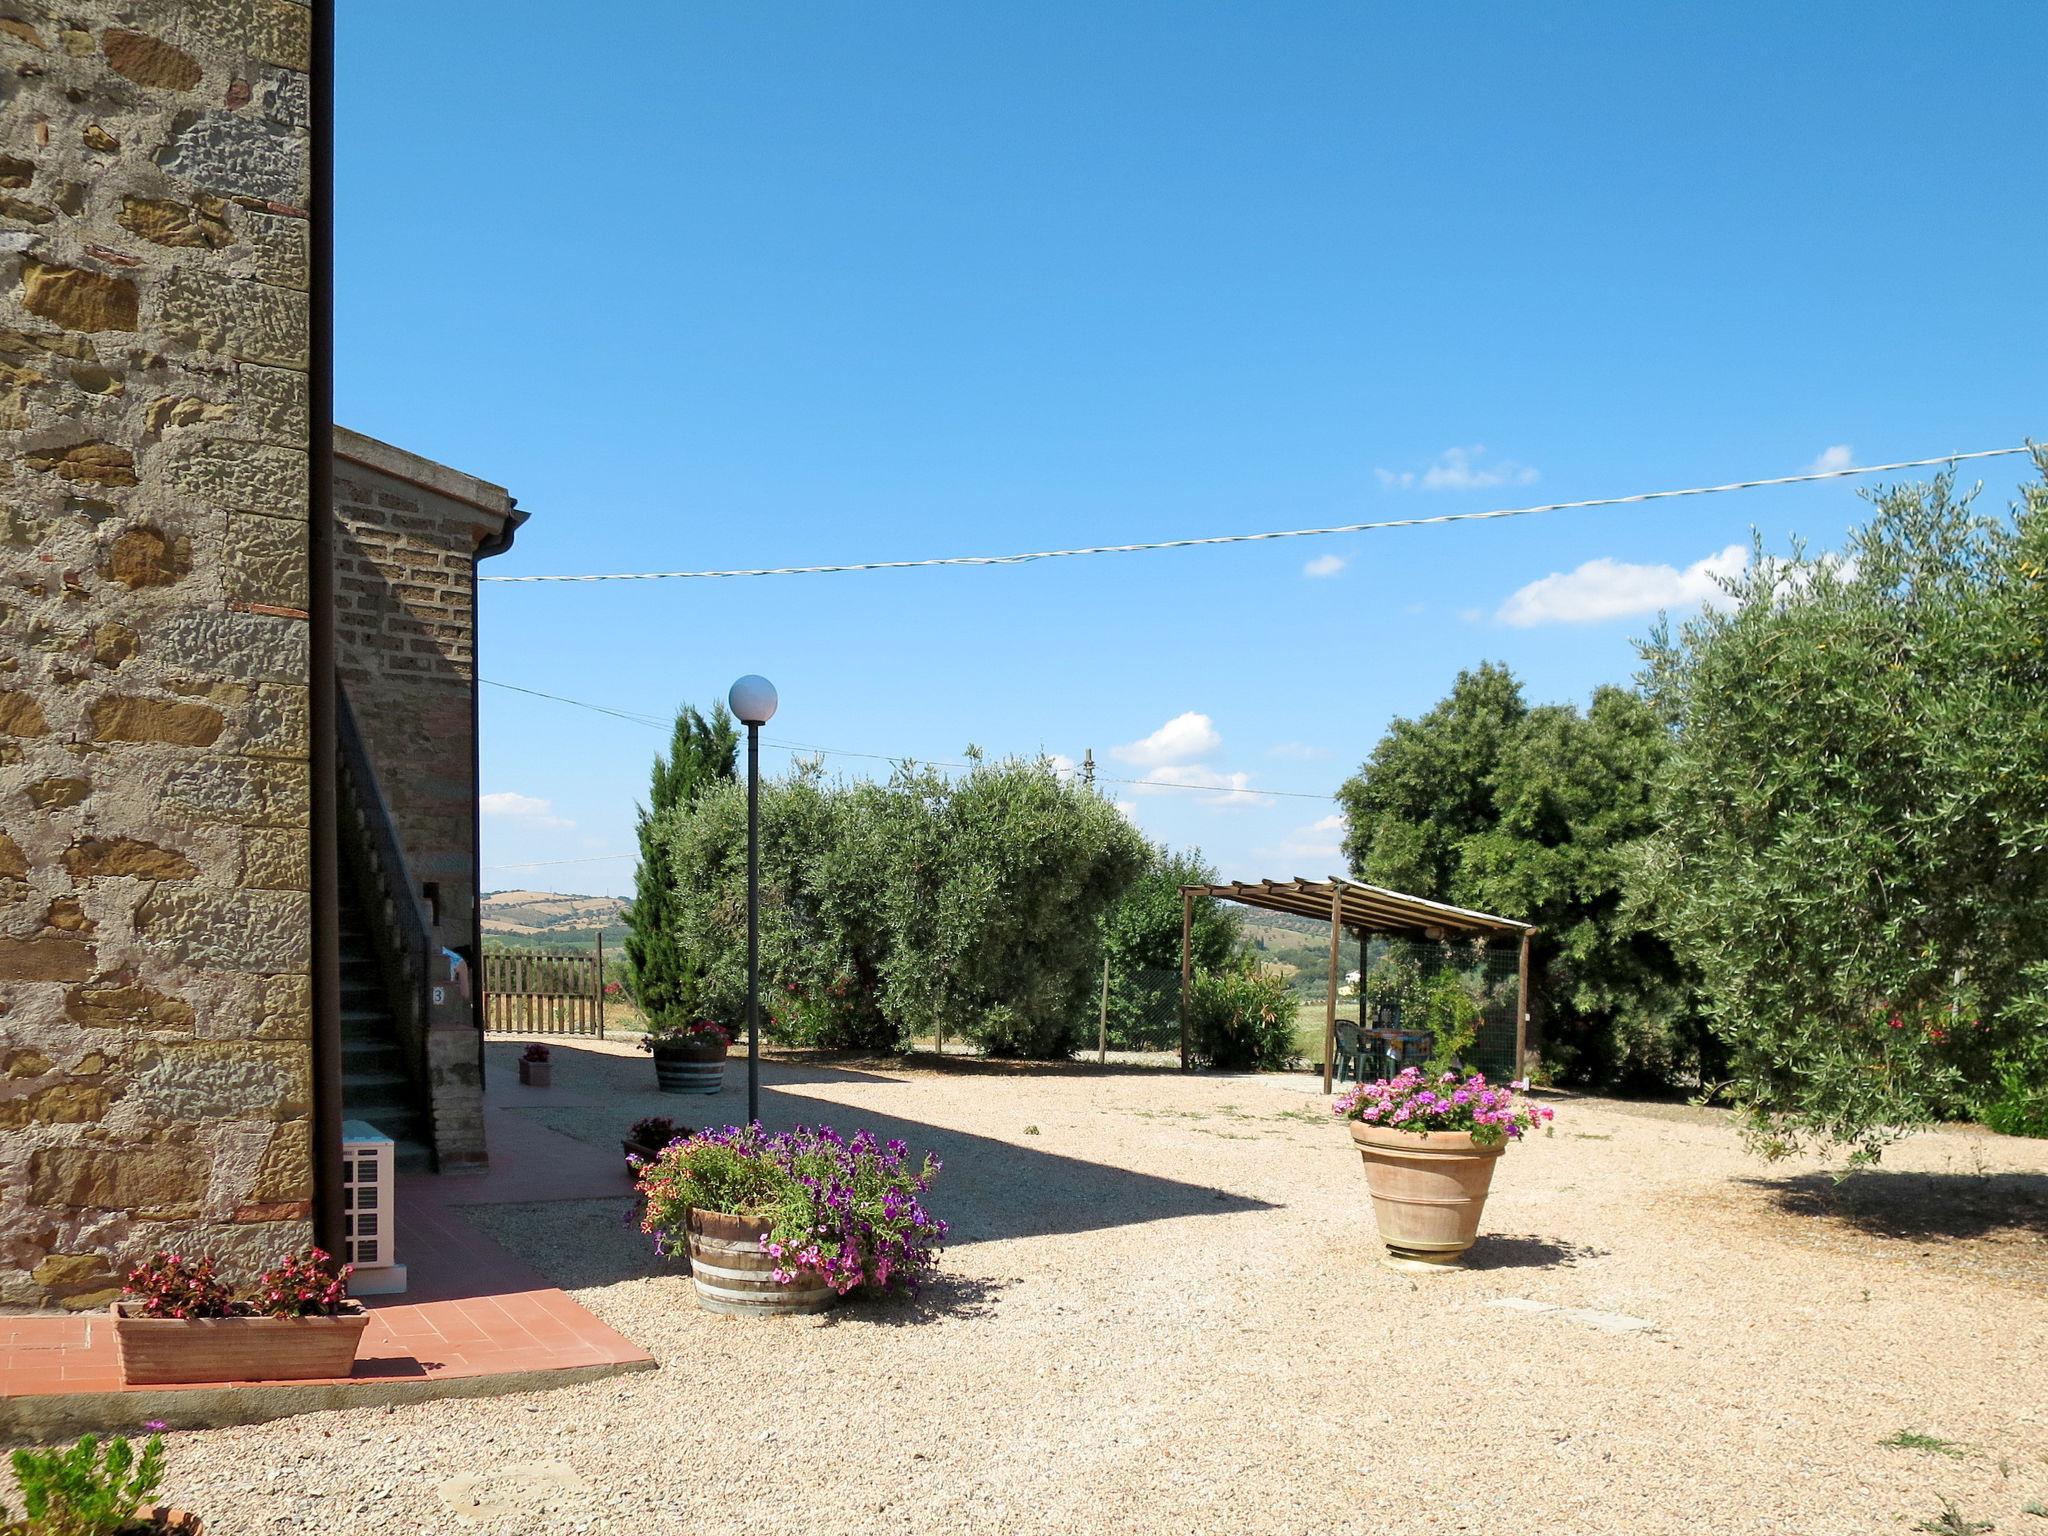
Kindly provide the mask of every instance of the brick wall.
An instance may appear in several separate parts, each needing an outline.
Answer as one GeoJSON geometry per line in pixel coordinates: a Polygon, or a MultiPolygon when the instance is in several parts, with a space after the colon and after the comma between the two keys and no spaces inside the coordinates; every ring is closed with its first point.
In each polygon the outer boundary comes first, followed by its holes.
{"type": "Polygon", "coordinates": [[[159,1244],[215,1253],[237,1269],[309,1240],[312,1191],[309,945],[307,239],[310,11],[290,0],[3,0],[0,10],[0,435],[0,1162],[0,1305],[100,1306],[123,1266],[159,1244]]]}
{"type": "MultiPolygon", "coordinates": [[[[503,488],[352,432],[336,429],[336,643],[338,668],[416,888],[436,888],[435,945],[480,957],[475,880],[477,795],[473,703],[476,670],[475,567],[480,552],[494,549],[521,517],[503,488]]],[[[460,1010],[438,1013],[426,1041],[436,1150],[444,1169],[485,1159],[476,1034],[460,1010]]]]}
{"type": "Polygon", "coordinates": [[[472,705],[476,648],[473,576],[480,546],[503,535],[515,512],[506,490],[353,432],[336,429],[336,661],[415,880],[440,888],[439,942],[450,949],[474,946],[476,788],[472,705]]]}

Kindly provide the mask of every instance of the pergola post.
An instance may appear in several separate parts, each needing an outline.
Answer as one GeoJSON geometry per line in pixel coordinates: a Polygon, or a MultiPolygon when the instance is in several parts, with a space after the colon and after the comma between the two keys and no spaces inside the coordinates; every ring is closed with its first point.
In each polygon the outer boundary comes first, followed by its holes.
{"type": "Polygon", "coordinates": [[[1527,929],[1522,933],[1519,949],[1514,1078],[1520,1080],[1526,1076],[1526,1059],[1531,953],[1531,942],[1535,929],[1527,929]]]}
{"type": "Polygon", "coordinates": [[[1340,975],[1340,950],[1343,927],[1342,886],[1335,886],[1332,891],[1330,944],[1323,1066],[1323,1091],[1327,1096],[1332,1090],[1337,1000],[1340,975]]]}
{"type": "Polygon", "coordinates": [[[1181,1070],[1190,1071],[1189,1013],[1192,971],[1192,907],[1194,896],[1193,888],[1183,887],[1183,917],[1181,937],[1181,975],[1179,1011],[1181,1070]]]}

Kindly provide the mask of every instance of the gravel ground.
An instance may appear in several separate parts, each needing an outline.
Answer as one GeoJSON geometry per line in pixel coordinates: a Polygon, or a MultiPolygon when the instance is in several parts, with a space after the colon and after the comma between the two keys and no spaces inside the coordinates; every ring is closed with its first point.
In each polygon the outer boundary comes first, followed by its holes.
{"type": "MultiPolygon", "coordinates": [[[[2024,1508],[2048,1489],[2048,1146],[1960,1130],[1920,1136],[1886,1154],[1885,1170],[1837,1187],[1811,1164],[1768,1167],[1748,1157],[1715,1112],[1559,1097],[1558,1134],[1513,1148],[1500,1165],[1481,1240],[1466,1271],[1415,1277],[1382,1268],[1359,1162],[1308,1079],[873,1064],[769,1067],[768,1118],[873,1125],[947,1159],[933,1202],[955,1225],[943,1280],[919,1304],[854,1303],[817,1319],[742,1323],[695,1309],[685,1274],[650,1257],[621,1200],[480,1208],[476,1217],[662,1361],[662,1371],[532,1396],[325,1415],[173,1438],[171,1492],[221,1536],[273,1531],[484,1532],[1310,1532],[1398,1527],[1431,1531],[1900,1533],[1954,1505],[2003,1533],[2048,1529],[2024,1508]],[[1933,1437],[1938,1448],[1885,1445],[1903,1431],[1933,1437]]],[[[617,1083],[602,1107],[545,1110],[554,1129],[605,1145],[633,1115],[685,1103],[636,1090],[648,1070],[613,1047],[557,1045],[557,1087],[617,1083]]]]}

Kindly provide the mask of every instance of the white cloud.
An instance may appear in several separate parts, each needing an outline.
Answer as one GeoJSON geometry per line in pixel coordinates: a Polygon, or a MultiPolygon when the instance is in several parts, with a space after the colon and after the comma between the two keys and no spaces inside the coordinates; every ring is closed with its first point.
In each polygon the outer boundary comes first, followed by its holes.
{"type": "Polygon", "coordinates": [[[575,825],[574,821],[554,815],[550,800],[510,791],[483,794],[478,801],[481,813],[486,816],[522,822],[530,827],[550,829],[569,829],[575,825]]]}
{"type": "Polygon", "coordinates": [[[1345,824],[1343,815],[1333,813],[1312,823],[1292,829],[1277,847],[1256,850],[1257,856],[1274,861],[1291,861],[1293,873],[1321,877],[1337,867],[1341,860],[1341,847],[1345,824]]]}
{"type": "Polygon", "coordinates": [[[1077,766],[1075,760],[1063,754],[1057,753],[1047,754],[1047,759],[1057,776],[1063,777],[1072,773],[1077,766]]]}
{"type": "Polygon", "coordinates": [[[1494,617],[1510,626],[1527,628],[1550,623],[1585,624],[1708,603],[1723,594],[1718,578],[1738,576],[1747,566],[1748,549],[1735,543],[1680,570],[1670,564],[1629,564],[1601,556],[1566,573],[1553,573],[1515,591],[1502,605],[1494,617]]]}
{"type": "Polygon", "coordinates": [[[1485,489],[1508,485],[1527,485],[1538,481],[1539,471],[1506,459],[1484,464],[1487,453],[1485,446],[1476,444],[1468,447],[1453,447],[1446,450],[1422,471],[1393,471],[1376,467],[1375,474],[1382,486],[1395,489],[1454,490],[1485,489]]]}
{"type": "Polygon", "coordinates": [[[1134,793],[1141,795],[1160,794],[1176,789],[1202,789],[1216,792],[1191,797],[1205,805],[1239,807],[1271,804],[1271,798],[1251,790],[1251,775],[1242,771],[1224,772],[1199,764],[1171,764],[1152,767],[1131,786],[1134,793]]]}
{"type": "Polygon", "coordinates": [[[1222,739],[1207,714],[1190,711],[1177,716],[1143,739],[1111,748],[1111,755],[1119,761],[1139,767],[1165,766],[1199,758],[1221,747],[1222,739]]]}
{"type": "Polygon", "coordinates": [[[1854,463],[1851,445],[1838,444],[1827,447],[1807,466],[1805,473],[1820,473],[1845,469],[1854,463]]]}
{"type": "Polygon", "coordinates": [[[1324,554],[1307,562],[1304,567],[1304,575],[1313,578],[1324,578],[1334,576],[1343,570],[1349,563],[1348,558],[1335,554],[1324,554]]]}
{"type": "Polygon", "coordinates": [[[1128,820],[1136,824],[1138,817],[1138,807],[1134,801],[1126,799],[1114,802],[1116,810],[1128,820]]]}
{"type": "Polygon", "coordinates": [[[1331,755],[1329,749],[1297,741],[1290,741],[1277,744],[1268,749],[1267,756],[1274,758],[1293,761],[1314,761],[1326,759],[1331,755]]]}

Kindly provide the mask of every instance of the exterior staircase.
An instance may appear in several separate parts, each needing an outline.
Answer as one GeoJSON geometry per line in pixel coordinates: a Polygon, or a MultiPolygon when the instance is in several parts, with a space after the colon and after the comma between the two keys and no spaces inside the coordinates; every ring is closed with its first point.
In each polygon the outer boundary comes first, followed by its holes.
{"type": "Polygon", "coordinates": [[[409,1073],[366,910],[354,880],[344,868],[340,881],[339,940],[344,1119],[367,1121],[395,1142],[395,1167],[402,1171],[424,1171],[432,1169],[431,1128],[424,1115],[413,1076],[409,1073]]]}

